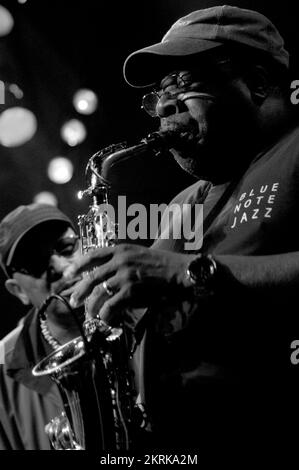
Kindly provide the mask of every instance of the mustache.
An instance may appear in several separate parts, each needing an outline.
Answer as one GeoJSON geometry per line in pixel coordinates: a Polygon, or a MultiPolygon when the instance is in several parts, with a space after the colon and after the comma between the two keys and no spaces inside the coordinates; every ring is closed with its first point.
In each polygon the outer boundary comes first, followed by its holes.
{"type": "Polygon", "coordinates": [[[174,119],[166,119],[161,125],[159,131],[167,140],[170,147],[175,147],[195,139],[199,140],[201,136],[205,127],[206,126],[199,126],[198,122],[189,120],[188,123],[178,122],[174,119]]]}
{"type": "Polygon", "coordinates": [[[203,123],[200,122],[204,119],[199,115],[196,119],[193,117],[189,115],[191,114],[184,112],[186,113],[172,114],[161,118],[160,123],[160,131],[172,134],[174,133],[185,132],[189,131],[190,132],[198,132],[198,129],[203,123]]]}

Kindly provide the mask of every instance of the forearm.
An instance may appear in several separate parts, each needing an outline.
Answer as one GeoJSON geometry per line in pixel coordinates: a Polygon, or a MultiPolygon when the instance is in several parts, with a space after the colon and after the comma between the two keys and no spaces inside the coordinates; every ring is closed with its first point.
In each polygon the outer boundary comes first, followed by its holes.
{"type": "Polygon", "coordinates": [[[214,255],[214,257],[219,267],[219,283],[225,285],[225,289],[233,288],[237,285],[241,287],[255,290],[272,291],[276,292],[280,290],[292,290],[299,287],[299,252],[294,252],[276,255],[258,256],[214,255]]]}

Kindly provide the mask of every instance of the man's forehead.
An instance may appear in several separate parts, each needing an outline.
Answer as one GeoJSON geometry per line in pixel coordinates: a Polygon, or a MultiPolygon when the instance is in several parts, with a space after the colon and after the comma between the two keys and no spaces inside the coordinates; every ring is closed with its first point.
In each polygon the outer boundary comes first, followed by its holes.
{"type": "Polygon", "coordinates": [[[171,84],[177,84],[180,79],[184,79],[186,76],[191,74],[191,70],[174,70],[170,72],[163,76],[159,84],[160,88],[163,88],[171,84]]]}
{"type": "Polygon", "coordinates": [[[177,85],[182,88],[185,85],[191,85],[191,83],[200,81],[201,82],[206,82],[208,84],[217,77],[218,73],[212,66],[206,66],[202,65],[195,68],[182,68],[178,70],[172,71],[164,75],[158,83],[157,85],[162,89],[170,85],[177,85]]]}
{"type": "Polygon", "coordinates": [[[206,53],[195,54],[188,56],[175,56],[163,58],[165,62],[161,63],[160,71],[164,71],[173,69],[174,70],[198,67],[198,66],[203,65],[211,64],[221,59],[226,58],[232,57],[233,49],[223,46],[221,46],[214,50],[205,52],[206,53]]]}

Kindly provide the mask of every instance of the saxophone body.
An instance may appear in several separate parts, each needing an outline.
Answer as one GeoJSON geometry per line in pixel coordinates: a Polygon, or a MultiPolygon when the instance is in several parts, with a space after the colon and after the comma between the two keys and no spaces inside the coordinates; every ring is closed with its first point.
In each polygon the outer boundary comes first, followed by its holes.
{"type": "MultiPolygon", "coordinates": [[[[136,404],[137,395],[134,386],[134,377],[129,365],[130,361],[127,332],[123,324],[115,328],[102,328],[100,320],[88,317],[88,298],[85,304],[85,318],[82,335],[63,345],[37,364],[31,373],[36,376],[50,376],[58,385],[65,411],[46,425],[45,429],[54,450],[82,450],[115,451],[134,449],[142,431],[146,424],[146,416],[142,407],[136,404]]],[[[117,239],[117,230],[115,222],[109,219],[109,215],[103,208],[108,202],[109,181],[108,176],[110,170],[118,161],[133,157],[141,156],[150,149],[157,153],[164,147],[164,141],[158,133],[154,133],[133,147],[128,147],[124,144],[113,145],[94,154],[87,164],[86,173],[90,175],[90,185],[86,190],[79,193],[79,197],[90,196],[92,200],[88,213],[78,217],[82,253],[85,254],[94,249],[114,244],[117,239]]]]}

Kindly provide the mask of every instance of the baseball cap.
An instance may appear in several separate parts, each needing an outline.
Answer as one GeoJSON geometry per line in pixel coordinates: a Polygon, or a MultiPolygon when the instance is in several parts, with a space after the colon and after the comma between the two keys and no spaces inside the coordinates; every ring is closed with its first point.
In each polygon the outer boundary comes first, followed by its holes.
{"type": "Polygon", "coordinates": [[[289,68],[289,55],[284,46],[284,41],[279,32],[270,20],[259,12],[227,5],[223,5],[195,11],[177,20],[163,37],[161,42],[136,51],[129,55],[124,64],[124,77],[128,84],[134,87],[146,87],[156,82],[159,71],[165,64],[165,59],[184,57],[190,56],[208,51],[224,45],[246,46],[264,53],[285,68],[289,68]]]}
{"type": "Polygon", "coordinates": [[[6,275],[9,277],[6,267],[10,265],[17,246],[25,234],[41,223],[49,221],[62,221],[74,228],[73,224],[69,218],[55,206],[44,204],[21,205],[7,215],[0,223],[0,264],[6,275]]]}

